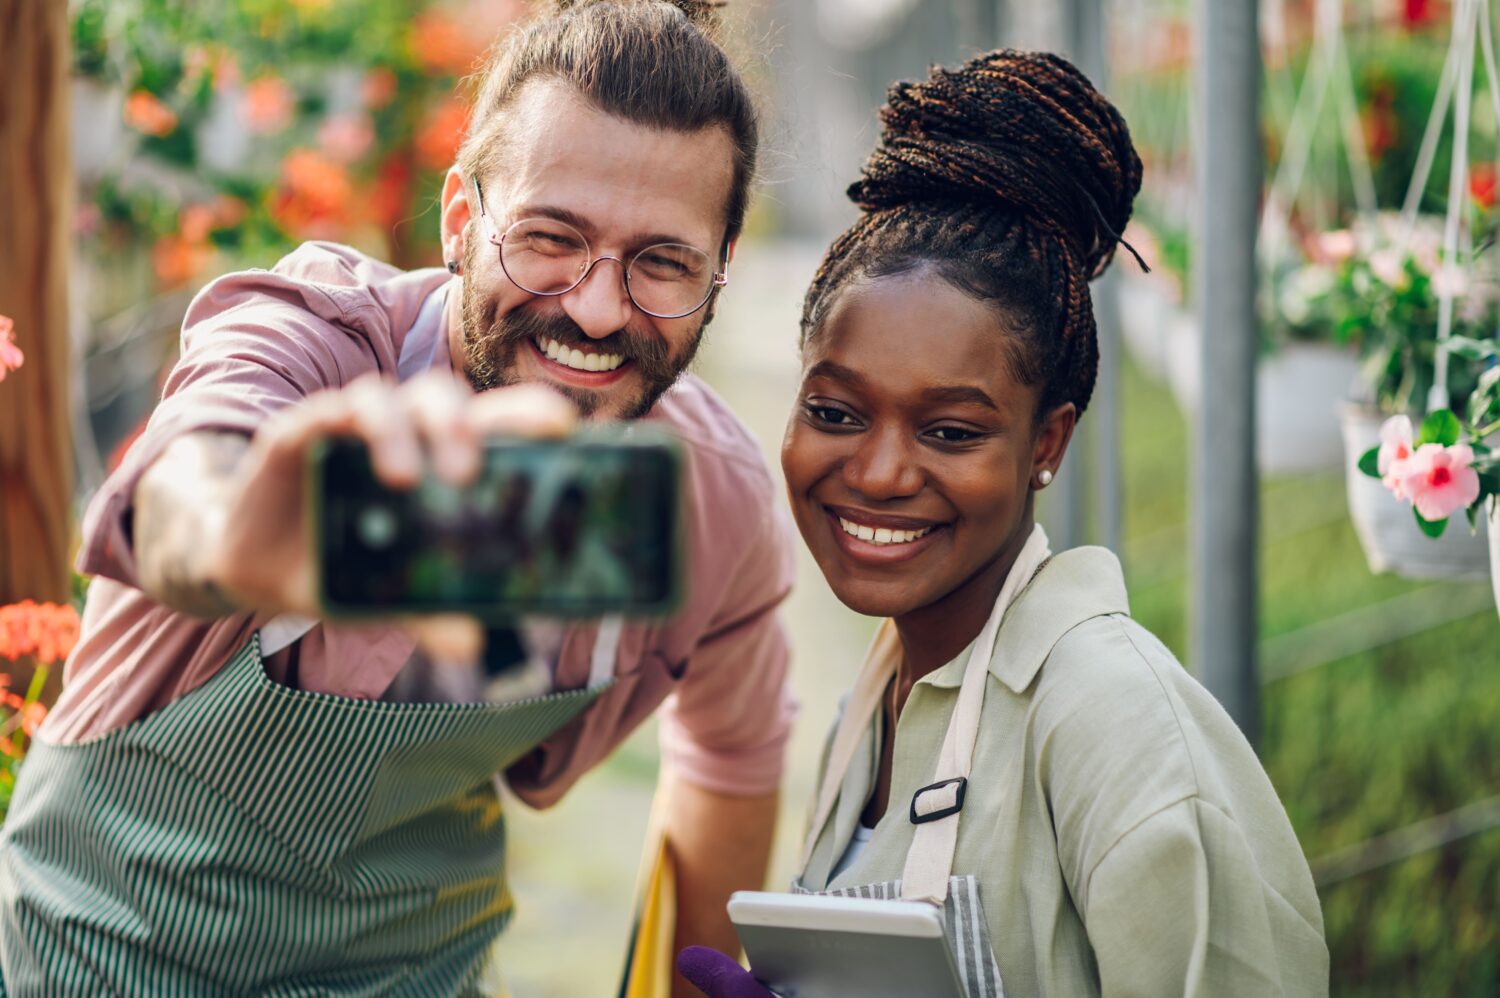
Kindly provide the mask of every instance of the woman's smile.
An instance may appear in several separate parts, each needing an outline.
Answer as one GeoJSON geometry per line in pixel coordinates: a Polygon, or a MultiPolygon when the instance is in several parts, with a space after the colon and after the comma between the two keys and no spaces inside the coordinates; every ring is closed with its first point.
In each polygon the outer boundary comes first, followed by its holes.
{"type": "Polygon", "coordinates": [[[869,512],[845,506],[827,506],[828,522],[840,549],[852,560],[871,565],[889,565],[906,562],[925,552],[943,539],[947,524],[869,512]]]}

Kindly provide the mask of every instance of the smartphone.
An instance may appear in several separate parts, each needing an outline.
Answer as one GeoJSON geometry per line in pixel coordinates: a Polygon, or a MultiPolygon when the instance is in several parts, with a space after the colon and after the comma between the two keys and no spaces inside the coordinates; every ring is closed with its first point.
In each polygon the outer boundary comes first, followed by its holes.
{"type": "Polygon", "coordinates": [[[673,438],[647,426],[590,428],[556,441],[491,440],[485,444],[480,474],[468,487],[456,488],[427,475],[411,490],[394,490],[377,481],[362,442],[334,437],[314,447],[309,478],[321,601],[329,615],[357,617],[404,613],[461,613],[502,624],[523,615],[572,618],[608,615],[657,616],[671,613],[680,595],[681,452],[673,438]]]}

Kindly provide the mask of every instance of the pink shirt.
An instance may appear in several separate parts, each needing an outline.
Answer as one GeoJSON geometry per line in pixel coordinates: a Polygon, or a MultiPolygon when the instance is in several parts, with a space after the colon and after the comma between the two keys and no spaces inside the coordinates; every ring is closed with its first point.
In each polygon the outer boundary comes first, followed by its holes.
{"type": "MultiPolygon", "coordinates": [[[[66,665],[64,691],[41,731],[53,743],[91,739],[160,708],[209,680],[267,619],[246,613],[208,621],[172,612],[139,591],[130,531],[134,489],[141,475],[177,435],[206,428],[252,433],[274,413],[319,389],[338,386],[373,370],[395,379],[403,341],[428,296],[452,278],[443,269],[403,272],[340,245],[308,243],[269,270],[231,274],[212,283],[195,298],[185,319],[181,355],[145,432],[91,502],[85,517],[78,569],[94,576],[84,610],[81,640],[66,665]]],[[[794,567],[790,529],[774,504],[772,480],[749,433],[714,393],[698,379],[686,375],[646,417],[673,430],[687,451],[687,598],[681,611],[668,620],[626,624],[620,641],[615,683],[587,711],[506,773],[512,788],[537,807],[552,803],[660,706],[663,761],[688,780],[726,794],[759,795],[776,789],[794,708],[786,686],[788,646],[777,608],[789,590],[794,567]]],[[[322,624],[266,662],[273,679],[305,690],[356,698],[380,698],[410,660],[415,645],[405,633],[394,628],[322,624]]],[[[556,662],[555,690],[587,686],[596,625],[569,626],[556,662]]],[[[432,363],[448,363],[446,350],[436,352],[432,363]]]]}

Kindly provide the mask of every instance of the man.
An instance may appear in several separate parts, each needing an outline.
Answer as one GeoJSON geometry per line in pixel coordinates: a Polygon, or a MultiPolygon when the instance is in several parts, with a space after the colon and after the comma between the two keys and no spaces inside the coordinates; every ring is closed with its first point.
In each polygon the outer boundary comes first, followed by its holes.
{"type": "Polygon", "coordinates": [[[771,481],[749,436],[703,383],[679,376],[696,351],[742,224],[756,145],[755,115],[743,84],[716,43],[706,3],[579,1],[509,37],[489,67],[468,139],[442,191],[441,232],[448,269],[402,273],[343,247],[310,243],[270,270],[227,276],[204,289],[186,316],[182,357],[146,432],[89,508],[79,566],[95,576],[65,689],[19,781],[0,843],[0,978],[11,993],[465,992],[479,989],[488,951],[509,915],[498,800],[486,775],[501,769],[520,797],[549,805],[661,704],[667,830],[679,880],[679,942],[736,948],[723,901],[763,878],[791,709],[784,690],[786,648],[775,610],[790,585],[790,541],[773,509],[771,481]],[[688,599],[669,622],[523,628],[526,650],[553,668],[552,694],[507,705],[441,702],[474,652],[472,628],[445,621],[365,629],[319,620],[302,481],[310,443],[333,432],[363,437],[385,482],[411,486],[426,465],[455,484],[472,478],[484,434],[562,435],[579,414],[591,419],[651,419],[679,434],[688,453],[688,599]],[[575,270],[559,283],[541,263],[567,252],[575,270]]]}

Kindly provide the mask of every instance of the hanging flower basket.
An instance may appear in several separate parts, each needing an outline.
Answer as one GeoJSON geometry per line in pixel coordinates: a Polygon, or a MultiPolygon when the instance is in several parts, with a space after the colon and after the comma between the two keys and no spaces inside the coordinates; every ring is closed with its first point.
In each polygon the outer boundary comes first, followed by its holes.
{"type": "Polygon", "coordinates": [[[1288,342],[1272,354],[1260,358],[1257,385],[1258,464],[1262,472],[1275,475],[1301,473],[1338,467],[1343,458],[1344,448],[1338,412],[1358,372],[1358,358],[1352,347],[1323,342],[1288,342]]]}
{"type": "Polygon", "coordinates": [[[1361,458],[1381,444],[1382,416],[1375,411],[1353,404],[1346,404],[1341,412],[1347,463],[1347,497],[1354,526],[1372,573],[1392,573],[1414,580],[1448,579],[1459,581],[1481,581],[1490,575],[1492,555],[1491,525],[1479,517],[1474,533],[1461,515],[1436,537],[1424,532],[1414,515],[1411,505],[1397,500],[1385,484],[1360,469],[1361,458]]]}

